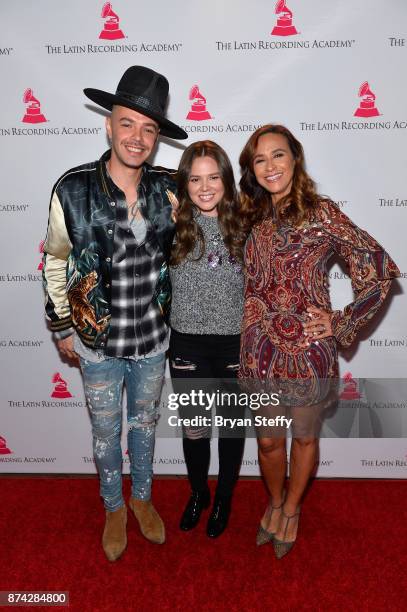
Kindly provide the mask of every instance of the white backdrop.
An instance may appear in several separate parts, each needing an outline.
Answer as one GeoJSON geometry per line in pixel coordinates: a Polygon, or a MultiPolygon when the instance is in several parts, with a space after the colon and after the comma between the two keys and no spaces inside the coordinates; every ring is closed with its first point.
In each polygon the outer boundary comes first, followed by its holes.
{"type": "MultiPolygon", "coordinates": [[[[239,179],[237,158],[250,133],[265,122],[280,122],[288,126],[304,144],[309,170],[323,194],[329,194],[357,224],[370,231],[389,251],[403,272],[388,305],[356,346],[341,356],[341,374],[351,370],[353,377],[405,377],[407,336],[405,289],[407,271],[405,231],[407,215],[406,162],[406,113],[407,5],[404,0],[360,0],[356,4],[339,0],[287,0],[290,13],[270,0],[175,1],[150,4],[136,0],[113,0],[110,14],[102,18],[103,0],[38,0],[34,3],[15,0],[2,5],[2,35],[0,44],[1,110],[0,122],[2,186],[0,197],[1,240],[0,269],[1,325],[0,472],[93,472],[90,428],[79,371],[61,361],[44,320],[40,269],[40,244],[45,235],[50,191],[54,182],[68,168],[98,158],[107,147],[103,114],[81,94],[85,86],[114,91],[125,68],[135,64],[146,65],[168,76],[170,84],[169,118],[185,128],[191,141],[211,137],[228,151],[239,179]],[[197,85],[204,100],[189,99],[192,86],[197,85]]],[[[327,439],[321,441],[320,476],[405,477],[407,462],[406,439],[327,439]]],[[[156,451],[156,473],[185,474],[180,439],[158,439],[156,451]]],[[[337,264],[330,270],[333,307],[342,307],[353,298],[349,281],[337,264]]],[[[153,162],[176,168],[184,143],[161,142],[153,162]]],[[[248,439],[242,475],[258,475],[255,441],[248,439]]]]}

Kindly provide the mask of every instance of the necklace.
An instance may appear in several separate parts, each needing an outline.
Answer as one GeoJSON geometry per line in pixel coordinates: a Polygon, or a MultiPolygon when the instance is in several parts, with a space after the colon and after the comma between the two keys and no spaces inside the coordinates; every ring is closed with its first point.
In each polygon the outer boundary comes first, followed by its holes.
{"type": "Polygon", "coordinates": [[[207,259],[209,267],[213,269],[222,264],[222,256],[220,251],[220,247],[223,240],[221,235],[219,231],[215,233],[211,234],[208,238],[208,247],[209,249],[207,259]]]}
{"type": "Polygon", "coordinates": [[[239,262],[228,252],[221,232],[219,228],[217,218],[205,217],[198,214],[200,221],[199,223],[204,233],[205,251],[205,255],[208,267],[212,269],[215,269],[226,263],[230,264],[232,266],[236,273],[241,273],[242,268],[239,262]]]}
{"type": "Polygon", "coordinates": [[[130,226],[133,223],[138,215],[141,208],[139,201],[140,200],[136,200],[136,201],[129,205],[128,206],[128,214],[130,226]]]}
{"type": "Polygon", "coordinates": [[[207,259],[208,267],[214,270],[226,262],[232,266],[236,273],[242,273],[242,267],[238,261],[230,254],[228,254],[224,242],[223,237],[218,228],[214,228],[212,232],[208,232],[205,238],[207,246],[207,259]]]}

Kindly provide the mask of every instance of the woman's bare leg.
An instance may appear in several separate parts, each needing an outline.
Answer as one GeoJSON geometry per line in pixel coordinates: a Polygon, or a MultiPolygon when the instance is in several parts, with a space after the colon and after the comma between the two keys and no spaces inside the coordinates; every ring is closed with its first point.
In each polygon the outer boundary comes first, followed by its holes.
{"type": "MultiPolygon", "coordinates": [[[[284,505],[284,515],[289,516],[295,515],[298,511],[306,488],[310,478],[315,470],[319,447],[319,436],[321,424],[321,416],[326,406],[325,402],[303,407],[294,407],[289,411],[293,419],[292,428],[292,441],[290,455],[290,467],[289,482],[286,499],[284,505]]],[[[298,527],[298,516],[287,523],[287,519],[282,513],[276,535],[277,540],[295,541],[298,527]]]]}
{"type": "Polygon", "coordinates": [[[265,512],[261,521],[262,527],[270,532],[276,532],[280,519],[281,509],[272,511],[272,507],[276,507],[281,506],[283,499],[283,494],[287,468],[286,437],[266,438],[259,437],[258,440],[258,453],[261,472],[270,496],[270,502],[265,512]]]}
{"type": "MultiPolygon", "coordinates": [[[[309,480],[314,471],[318,453],[318,439],[301,437],[292,439],[290,458],[290,476],[286,499],[284,505],[284,513],[288,516],[292,516],[297,512],[309,480]]],[[[277,540],[295,541],[298,527],[298,517],[289,521],[287,526],[287,519],[281,514],[276,536],[277,540]]]]}

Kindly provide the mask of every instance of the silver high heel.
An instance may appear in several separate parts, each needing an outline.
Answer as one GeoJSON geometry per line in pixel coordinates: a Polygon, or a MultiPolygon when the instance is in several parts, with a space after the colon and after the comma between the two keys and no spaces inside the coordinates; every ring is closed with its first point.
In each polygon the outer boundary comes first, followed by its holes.
{"type": "Polygon", "coordinates": [[[284,536],[283,540],[279,540],[274,537],[273,540],[273,546],[276,558],[280,559],[284,556],[291,550],[294,545],[296,540],[292,541],[287,541],[285,540],[287,532],[288,527],[290,520],[300,515],[300,511],[299,511],[292,515],[286,515],[283,508],[282,515],[286,520],[287,518],[284,532],[284,536]]]}
{"type": "MultiPolygon", "coordinates": [[[[256,546],[260,546],[267,543],[272,541],[275,535],[275,532],[270,532],[267,530],[260,524],[257,532],[256,539],[256,546]]],[[[281,509],[284,503],[284,497],[282,502],[278,507],[271,506],[271,510],[270,521],[272,516],[273,511],[281,509]]]]}

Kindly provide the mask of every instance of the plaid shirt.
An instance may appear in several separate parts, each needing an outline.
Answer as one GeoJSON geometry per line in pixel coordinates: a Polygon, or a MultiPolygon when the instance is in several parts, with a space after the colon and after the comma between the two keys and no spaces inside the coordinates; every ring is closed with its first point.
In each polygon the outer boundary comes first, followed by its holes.
{"type": "Polygon", "coordinates": [[[157,302],[153,298],[156,285],[162,266],[166,266],[164,256],[161,251],[150,223],[143,211],[146,204],[143,180],[139,187],[139,206],[145,220],[147,232],[144,240],[141,244],[137,243],[129,223],[127,205],[122,193],[108,176],[110,190],[116,203],[116,229],[113,237],[114,243],[112,265],[111,317],[109,335],[104,352],[106,356],[117,357],[141,356],[149,353],[166,340],[168,330],[157,302]]]}

